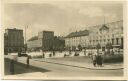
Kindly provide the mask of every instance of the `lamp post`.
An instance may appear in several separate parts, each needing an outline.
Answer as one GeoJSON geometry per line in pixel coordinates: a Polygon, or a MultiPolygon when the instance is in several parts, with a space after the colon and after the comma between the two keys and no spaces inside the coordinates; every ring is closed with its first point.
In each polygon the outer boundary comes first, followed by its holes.
{"type": "Polygon", "coordinates": [[[25,54],[27,50],[27,46],[26,35],[26,30],[28,27],[29,26],[25,26],[25,54]]]}

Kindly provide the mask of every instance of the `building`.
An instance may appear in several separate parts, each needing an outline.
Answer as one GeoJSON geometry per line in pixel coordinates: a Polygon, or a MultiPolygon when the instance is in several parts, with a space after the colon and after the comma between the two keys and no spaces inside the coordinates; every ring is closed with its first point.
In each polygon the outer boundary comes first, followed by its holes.
{"type": "Polygon", "coordinates": [[[87,30],[83,30],[85,31],[73,32],[71,33],[65,37],[65,45],[66,47],[70,47],[72,50],[74,47],[78,47],[78,45],[82,45],[80,46],[85,47],[88,45],[88,41],[89,31],[87,30]]]}
{"type": "Polygon", "coordinates": [[[38,35],[39,36],[33,37],[29,40],[28,39],[27,45],[28,49],[35,49],[48,50],[52,50],[53,46],[54,34],[54,32],[52,31],[41,31],[43,32],[39,32],[38,35]]]}
{"type": "Polygon", "coordinates": [[[38,40],[31,40],[33,41],[28,41],[27,43],[28,51],[29,49],[33,50],[37,50],[42,48],[42,41],[38,40]]]}
{"type": "Polygon", "coordinates": [[[42,43],[42,49],[45,50],[52,50],[53,48],[53,44],[54,36],[54,32],[52,31],[41,31],[43,32],[39,32],[38,35],[38,40],[42,41],[41,45],[42,43]]]}
{"type": "Polygon", "coordinates": [[[111,45],[113,46],[111,47],[118,47],[122,49],[123,47],[123,21],[121,20],[122,21],[118,21],[105,24],[93,26],[88,28],[90,29],[89,30],[86,30],[77,32],[73,32],[66,36],[65,39],[65,43],[66,47],[74,47],[72,46],[78,47],[78,45],[81,45],[83,47],[87,47],[87,48],[91,47],[92,48],[96,48],[97,45],[101,45],[99,46],[104,50],[108,44],[111,45]],[[85,33],[87,34],[82,34],[81,36],[81,32],[85,33]],[[88,31],[88,34],[87,32],[88,31]]]}
{"type": "Polygon", "coordinates": [[[4,51],[9,53],[14,52],[18,52],[23,50],[24,48],[24,43],[23,30],[18,29],[14,28],[15,29],[5,29],[4,38],[4,51]]]}
{"type": "Polygon", "coordinates": [[[101,48],[104,49],[105,49],[107,44],[110,44],[114,47],[118,47],[123,48],[123,21],[116,21],[118,22],[114,22],[101,25],[94,26],[93,29],[90,30],[89,39],[89,45],[92,46],[96,47],[97,44],[100,44],[101,48]]]}
{"type": "Polygon", "coordinates": [[[53,50],[57,51],[60,50],[64,50],[65,45],[65,41],[63,37],[60,37],[54,36],[54,32],[52,31],[41,31],[43,32],[39,32],[38,35],[39,36],[35,36],[28,40],[27,44],[28,50],[35,51],[44,50],[48,51],[53,50]]]}

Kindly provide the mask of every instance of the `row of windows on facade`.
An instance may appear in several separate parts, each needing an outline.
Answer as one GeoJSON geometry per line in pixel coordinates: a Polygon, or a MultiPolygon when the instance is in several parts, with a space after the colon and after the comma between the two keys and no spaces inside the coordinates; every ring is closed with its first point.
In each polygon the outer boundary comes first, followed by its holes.
{"type": "Polygon", "coordinates": [[[110,41],[115,39],[118,40],[122,38],[122,37],[118,38],[114,38],[108,39],[110,38],[104,39],[98,39],[100,40],[96,39],[91,39],[93,40],[89,39],[84,39],[80,40],[82,39],[74,40],[75,39],[70,40],[66,40],[66,42],[95,42],[100,41],[100,42],[104,41],[102,42],[110,41]]]}
{"type": "MultiPolygon", "coordinates": [[[[102,46],[104,46],[108,43],[107,42],[101,43],[97,42],[95,43],[82,43],[72,44],[68,44],[65,46],[79,46],[77,45],[86,46],[91,46],[89,45],[93,46],[97,46],[95,45],[99,44],[102,46]]],[[[120,45],[121,43],[122,42],[118,43],[119,44],[115,43],[114,45],[120,45]]]]}
{"type": "Polygon", "coordinates": [[[6,43],[10,43],[17,42],[15,43],[20,42],[24,42],[24,39],[19,39],[21,40],[5,40],[6,43]]]}
{"type": "Polygon", "coordinates": [[[89,45],[95,45],[99,43],[100,44],[107,44],[108,43],[115,44],[119,45],[117,44],[121,44],[122,38],[118,39],[120,38],[115,38],[117,39],[111,39],[105,40],[107,39],[101,40],[95,40],[91,41],[91,40],[86,42],[85,40],[85,42],[81,41],[76,41],[66,42],[68,46],[68,44],[74,45],[78,45],[80,44],[83,45],[81,44],[87,45],[91,44],[89,45]]]}
{"type": "Polygon", "coordinates": [[[109,35],[106,34],[104,35],[97,35],[89,36],[89,39],[105,39],[110,38],[108,39],[115,38],[121,38],[122,36],[122,34],[111,34],[113,35],[107,34],[109,35]]]}
{"type": "Polygon", "coordinates": [[[114,35],[115,34],[111,35],[106,35],[102,36],[104,35],[100,36],[102,35],[98,36],[97,35],[93,36],[86,36],[78,37],[74,37],[66,39],[68,41],[72,40],[76,41],[83,40],[88,40],[86,39],[91,40],[99,40],[108,39],[117,38],[121,38],[122,36],[122,34],[118,34],[114,35]]]}
{"type": "Polygon", "coordinates": [[[42,47],[43,44],[48,46],[49,45],[54,41],[50,40],[47,40],[49,39],[45,40],[47,39],[43,40],[39,40],[41,41],[37,40],[28,42],[27,46],[28,44],[28,47],[32,48],[30,47],[42,47]]]}
{"type": "Polygon", "coordinates": [[[122,38],[123,37],[118,37],[120,38],[110,38],[112,39],[109,38],[105,39],[107,38],[103,39],[81,39],[83,40],[80,39],[76,40],[74,39],[70,40],[66,40],[66,42],[88,42],[86,43],[91,42],[96,42],[101,41],[99,42],[104,42],[108,41],[108,42],[115,39],[118,40],[122,38]]]}
{"type": "Polygon", "coordinates": [[[42,43],[28,43],[28,45],[27,43],[28,47],[38,47],[42,46],[42,43]]]}
{"type": "Polygon", "coordinates": [[[16,42],[18,43],[15,42],[11,43],[13,42],[8,43],[7,41],[5,44],[5,46],[24,46],[24,43],[22,42],[16,42]]]}
{"type": "Polygon", "coordinates": [[[11,35],[6,37],[5,36],[6,40],[20,40],[25,38],[23,36],[11,35]]]}
{"type": "Polygon", "coordinates": [[[9,52],[19,51],[24,50],[24,48],[18,47],[11,48],[13,47],[9,48],[5,48],[6,51],[9,52]]]}

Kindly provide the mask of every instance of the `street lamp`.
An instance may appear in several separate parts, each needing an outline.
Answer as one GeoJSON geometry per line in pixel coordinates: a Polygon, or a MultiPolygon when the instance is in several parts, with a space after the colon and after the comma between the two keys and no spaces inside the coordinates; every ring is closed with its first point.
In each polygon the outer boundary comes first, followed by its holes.
{"type": "Polygon", "coordinates": [[[25,46],[24,44],[25,50],[25,54],[27,50],[27,46],[26,35],[26,30],[28,27],[29,26],[25,26],[25,46]]]}

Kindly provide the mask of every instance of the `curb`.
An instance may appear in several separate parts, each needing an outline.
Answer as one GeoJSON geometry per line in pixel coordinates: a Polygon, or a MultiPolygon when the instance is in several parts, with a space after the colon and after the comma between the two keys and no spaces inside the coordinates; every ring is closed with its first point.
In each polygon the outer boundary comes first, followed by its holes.
{"type": "Polygon", "coordinates": [[[33,60],[35,61],[46,62],[46,63],[57,64],[62,65],[75,67],[79,68],[83,68],[93,70],[117,70],[124,69],[122,66],[122,68],[110,69],[99,69],[86,67],[79,66],[66,64],[62,63],[58,63],[47,61],[33,60]]]}

